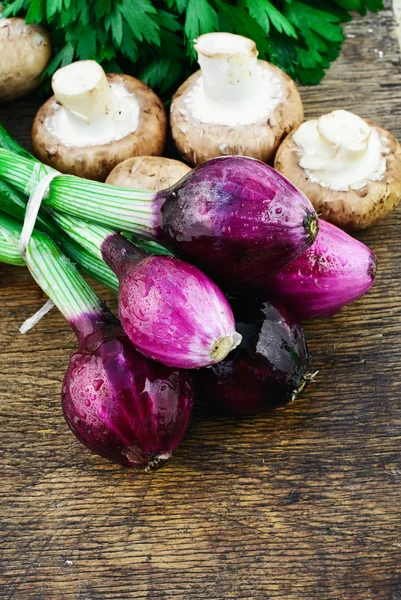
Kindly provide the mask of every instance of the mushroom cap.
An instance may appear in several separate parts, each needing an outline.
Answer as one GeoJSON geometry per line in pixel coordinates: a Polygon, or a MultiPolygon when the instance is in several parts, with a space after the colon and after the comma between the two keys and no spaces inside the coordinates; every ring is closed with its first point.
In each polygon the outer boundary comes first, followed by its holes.
{"type": "Polygon", "coordinates": [[[0,102],[6,102],[23,97],[38,87],[40,83],[40,76],[50,61],[52,50],[50,38],[47,32],[40,26],[32,24],[26,24],[22,18],[1,18],[0,23],[0,102]]]}
{"type": "Polygon", "coordinates": [[[127,159],[115,167],[106,179],[106,183],[120,187],[145,189],[155,191],[165,190],[175,184],[191,170],[189,166],[180,161],[164,157],[148,156],[140,156],[127,159]]]}
{"type": "Polygon", "coordinates": [[[181,155],[191,164],[199,164],[211,158],[226,155],[242,155],[256,158],[265,162],[272,163],[278,147],[286,135],[303,120],[303,106],[302,101],[294,81],[279,68],[265,61],[258,60],[258,66],[271,71],[279,80],[285,94],[283,99],[266,120],[260,120],[252,124],[231,126],[202,122],[197,119],[192,118],[185,100],[185,96],[201,75],[201,70],[197,71],[184,82],[173,97],[170,119],[173,139],[181,155]]]}
{"type": "Polygon", "coordinates": [[[104,181],[114,167],[129,157],[145,155],[160,155],[163,151],[166,139],[167,129],[167,121],[165,112],[162,102],[154,92],[141,81],[131,76],[118,74],[107,74],[107,78],[110,83],[122,84],[135,96],[139,106],[139,120],[137,129],[121,139],[110,142],[106,144],[80,147],[63,144],[48,128],[46,122],[58,107],[55,97],[51,97],[37,112],[32,129],[32,144],[35,156],[40,160],[63,173],[67,173],[86,178],[100,181],[104,181]]]}
{"type": "Polygon", "coordinates": [[[299,149],[293,138],[298,128],[291,132],[283,142],[277,152],[274,166],[308,197],[321,218],[347,230],[355,230],[367,228],[380,220],[396,208],[401,198],[401,146],[391,133],[374,123],[367,120],[368,124],[376,129],[379,135],[387,140],[389,152],[387,156],[387,168],[381,180],[377,181],[369,180],[365,186],[359,190],[337,191],[323,186],[310,180],[306,172],[299,164],[299,149]]]}

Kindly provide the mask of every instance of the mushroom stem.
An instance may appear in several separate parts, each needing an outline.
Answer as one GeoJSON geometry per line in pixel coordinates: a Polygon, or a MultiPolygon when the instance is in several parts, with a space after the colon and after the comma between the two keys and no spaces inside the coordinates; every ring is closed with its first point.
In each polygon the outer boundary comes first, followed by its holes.
{"type": "Polygon", "coordinates": [[[204,91],[206,96],[223,106],[233,106],[246,105],[254,99],[260,85],[257,61],[258,52],[255,44],[251,39],[229,33],[217,32],[201,35],[195,42],[195,49],[198,54],[198,61],[202,72],[204,91]]]}
{"type": "Polygon", "coordinates": [[[292,137],[299,148],[299,165],[308,172],[311,180],[335,190],[359,189],[364,186],[367,179],[380,180],[386,168],[386,162],[385,155],[387,151],[375,129],[371,128],[369,124],[355,114],[342,110],[336,110],[319,118],[303,123],[292,137]]]}
{"type": "Polygon", "coordinates": [[[104,71],[100,65],[94,61],[87,60],[73,63],[57,70],[52,79],[52,86],[57,102],[74,115],[88,124],[106,117],[113,118],[117,115],[119,110],[120,100],[113,92],[109,84],[104,71]]]}
{"type": "Polygon", "coordinates": [[[53,135],[65,145],[81,147],[106,144],[119,140],[137,129],[139,120],[139,105],[135,95],[131,94],[123,83],[110,83],[105,73],[100,65],[94,61],[89,60],[75,62],[60,69],[53,75],[52,84],[56,102],[60,105],[46,125],[53,135]]]}
{"type": "Polygon", "coordinates": [[[317,128],[320,140],[334,156],[342,151],[345,160],[351,161],[358,160],[363,157],[367,150],[371,134],[371,130],[368,124],[358,116],[343,110],[338,110],[329,114],[323,115],[318,119],[317,128]]]}

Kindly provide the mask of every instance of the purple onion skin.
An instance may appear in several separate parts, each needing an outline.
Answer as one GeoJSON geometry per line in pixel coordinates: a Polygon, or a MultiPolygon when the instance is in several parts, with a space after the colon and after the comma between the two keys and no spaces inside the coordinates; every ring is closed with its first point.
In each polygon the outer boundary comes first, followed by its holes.
{"type": "Polygon", "coordinates": [[[160,466],[168,459],[177,447],[187,430],[193,403],[193,389],[191,379],[187,373],[151,361],[135,350],[116,319],[110,315],[101,320],[94,315],[83,315],[71,323],[79,340],[79,349],[72,357],[64,379],[62,394],[62,407],[68,425],[77,438],[93,452],[122,465],[150,470],[160,466]]]}
{"type": "Polygon", "coordinates": [[[301,325],[293,319],[287,311],[267,303],[262,304],[255,301],[238,310],[233,309],[237,319],[237,329],[242,335],[242,343],[219,364],[199,372],[197,377],[204,394],[236,414],[251,414],[265,412],[282,405],[298,397],[306,385],[306,375],[309,359],[309,354],[301,325]]]}
{"type": "Polygon", "coordinates": [[[259,289],[262,281],[285,266],[311,245],[318,232],[316,212],[306,196],[273,168],[255,159],[237,156],[231,156],[210,160],[198,166],[171,188],[159,193],[159,199],[165,198],[162,207],[162,225],[158,233],[162,241],[170,243],[189,260],[198,266],[219,283],[230,289],[259,289]]]}
{"type": "Polygon", "coordinates": [[[266,291],[268,298],[276,301],[286,308],[300,320],[333,315],[345,305],[363,296],[372,286],[375,278],[377,267],[376,257],[368,247],[330,223],[320,220],[319,224],[320,230],[317,238],[309,249],[285,268],[273,276],[266,284],[266,291]]]}
{"type": "Polygon", "coordinates": [[[234,317],[227,299],[217,286],[196,267],[179,259],[166,256],[149,256],[137,250],[123,238],[116,234],[106,239],[102,246],[103,257],[119,278],[119,314],[122,326],[135,347],[146,356],[169,366],[184,368],[197,368],[210,365],[225,357],[232,348],[240,342],[240,336],[236,333],[234,317]]]}

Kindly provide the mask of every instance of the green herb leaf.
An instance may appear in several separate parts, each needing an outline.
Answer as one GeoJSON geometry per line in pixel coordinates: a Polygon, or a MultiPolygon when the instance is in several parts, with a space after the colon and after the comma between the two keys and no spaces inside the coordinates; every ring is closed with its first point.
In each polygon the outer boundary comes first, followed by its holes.
{"type": "Polygon", "coordinates": [[[365,0],[364,4],[365,4],[367,9],[373,12],[376,12],[382,9],[384,9],[384,4],[383,0],[365,0]]]}
{"type": "Polygon", "coordinates": [[[175,88],[179,84],[183,69],[181,64],[174,60],[167,58],[158,58],[148,64],[139,74],[141,79],[152,88],[156,88],[160,89],[161,93],[167,92],[169,88],[172,81],[175,88]]]}
{"type": "Polygon", "coordinates": [[[155,19],[159,26],[173,32],[181,31],[183,26],[177,21],[177,16],[162,10],[159,10],[155,19]]]}
{"type": "Polygon", "coordinates": [[[97,43],[96,36],[94,30],[87,30],[81,35],[77,44],[76,51],[77,56],[80,60],[93,59],[96,57],[96,53],[97,43]]]}
{"type": "Polygon", "coordinates": [[[112,40],[118,48],[121,46],[123,39],[123,21],[122,14],[116,10],[109,14],[105,21],[107,31],[111,31],[112,40]]]}
{"type": "Polygon", "coordinates": [[[137,43],[134,39],[131,31],[127,23],[124,20],[123,25],[123,41],[121,45],[120,50],[123,56],[133,62],[136,62],[139,58],[140,55],[139,50],[137,43]]]}
{"type": "Polygon", "coordinates": [[[51,21],[55,14],[59,12],[63,9],[63,0],[47,0],[46,5],[46,12],[47,18],[50,22],[51,21]]]}
{"type": "Polygon", "coordinates": [[[248,9],[250,16],[257,21],[264,30],[266,34],[270,31],[270,22],[280,33],[283,32],[287,35],[296,38],[297,36],[296,32],[293,26],[285,16],[274,6],[267,0],[246,0],[246,5],[248,9]]]}
{"type": "Polygon", "coordinates": [[[158,13],[149,0],[123,0],[119,7],[134,36],[140,41],[145,40],[159,45],[160,41],[159,34],[159,27],[152,17],[152,16],[158,13]]]}
{"type": "Polygon", "coordinates": [[[3,2],[4,9],[2,12],[2,16],[5,17],[14,16],[21,12],[26,12],[29,6],[29,2],[25,0],[16,0],[12,2],[3,2]]]}
{"type": "Polygon", "coordinates": [[[299,29],[304,32],[305,37],[307,38],[307,31],[312,30],[320,35],[330,41],[337,42],[343,41],[344,37],[339,23],[340,19],[336,15],[322,11],[296,0],[294,0],[286,12],[288,19],[299,29]]]}
{"type": "Polygon", "coordinates": [[[72,62],[74,58],[74,47],[70,44],[68,44],[58,52],[52,60],[47,68],[48,75],[54,74],[54,71],[72,62]]]}
{"type": "Polygon", "coordinates": [[[188,0],[166,0],[166,4],[168,8],[172,9],[176,8],[179,14],[182,14],[187,7],[188,3],[188,0]]]}
{"type": "Polygon", "coordinates": [[[265,33],[262,28],[247,12],[242,6],[234,7],[221,0],[215,0],[219,10],[220,22],[220,30],[238,33],[254,40],[259,51],[261,57],[268,56],[269,50],[269,45],[265,33]]]}
{"type": "Polygon", "coordinates": [[[184,31],[189,41],[192,41],[201,34],[218,30],[218,17],[217,13],[207,1],[208,0],[189,0],[187,5],[184,31]]]}
{"type": "Polygon", "coordinates": [[[113,9],[113,4],[112,0],[95,0],[93,10],[95,17],[97,21],[105,17],[109,14],[110,14],[113,9]]]}
{"type": "Polygon", "coordinates": [[[30,6],[26,15],[26,23],[41,23],[45,16],[45,0],[36,0],[38,1],[31,2],[30,6]]]}

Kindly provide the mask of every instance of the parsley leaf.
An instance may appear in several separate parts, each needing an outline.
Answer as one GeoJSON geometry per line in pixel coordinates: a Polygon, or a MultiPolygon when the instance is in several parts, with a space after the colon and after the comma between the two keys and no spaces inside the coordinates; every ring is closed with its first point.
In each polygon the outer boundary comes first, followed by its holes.
{"type": "Polygon", "coordinates": [[[293,26],[285,16],[268,0],[246,0],[246,5],[248,9],[250,16],[258,22],[263,28],[266,34],[270,31],[270,22],[280,33],[283,32],[287,35],[296,38],[297,36],[296,32],[293,26]]]}
{"type": "Polygon", "coordinates": [[[159,28],[154,19],[154,15],[158,13],[149,0],[123,0],[119,6],[119,8],[130,28],[134,36],[140,41],[145,40],[159,45],[160,41],[159,34],[158,35],[159,28]]]}
{"type": "Polygon", "coordinates": [[[217,13],[207,0],[189,0],[186,9],[186,15],[184,29],[185,34],[188,40],[192,40],[201,34],[218,30],[218,17],[217,13]]]}

